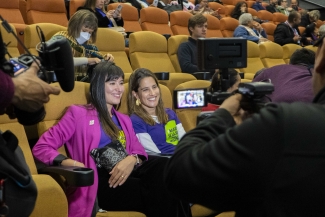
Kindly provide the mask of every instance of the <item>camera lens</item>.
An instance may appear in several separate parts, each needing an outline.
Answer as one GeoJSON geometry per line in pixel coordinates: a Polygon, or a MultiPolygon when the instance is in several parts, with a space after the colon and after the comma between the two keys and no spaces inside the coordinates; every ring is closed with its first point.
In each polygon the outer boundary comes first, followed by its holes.
{"type": "Polygon", "coordinates": [[[23,125],[32,125],[36,124],[44,119],[46,113],[44,107],[35,112],[30,112],[24,111],[16,107],[15,106],[14,110],[16,117],[17,118],[19,123],[23,125]]]}

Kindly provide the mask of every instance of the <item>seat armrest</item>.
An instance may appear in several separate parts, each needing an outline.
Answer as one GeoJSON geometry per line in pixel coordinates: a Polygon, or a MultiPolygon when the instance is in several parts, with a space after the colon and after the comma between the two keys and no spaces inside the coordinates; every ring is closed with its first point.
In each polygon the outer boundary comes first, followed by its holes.
{"type": "Polygon", "coordinates": [[[87,168],[72,166],[47,166],[49,167],[45,167],[38,169],[38,172],[43,174],[54,173],[63,176],[66,180],[66,181],[69,186],[80,187],[93,185],[94,181],[94,172],[91,168],[87,168]]]}

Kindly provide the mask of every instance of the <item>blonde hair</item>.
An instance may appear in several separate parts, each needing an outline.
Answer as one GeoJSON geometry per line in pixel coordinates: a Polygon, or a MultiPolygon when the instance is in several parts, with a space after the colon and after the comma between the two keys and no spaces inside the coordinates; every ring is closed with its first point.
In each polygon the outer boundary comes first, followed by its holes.
{"type": "Polygon", "coordinates": [[[154,120],[145,109],[141,106],[137,106],[136,103],[136,98],[132,93],[132,91],[138,92],[141,80],[144,78],[148,77],[152,77],[154,80],[159,90],[160,95],[159,96],[159,100],[155,110],[157,116],[160,123],[165,124],[168,122],[168,116],[164,108],[164,107],[161,95],[161,89],[157,79],[153,73],[149,70],[144,68],[139,68],[134,71],[131,75],[129,81],[129,86],[127,98],[128,111],[129,115],[134,114],[138,115],[140,118],[144,120],[147,124],[151,125],[155,125],[156,123],[154,120]]]}
{"type": "Polygon", "coordinates": [[[309,16],[315,20],[315,21],[319,20],[320,16],[320,12],[317,10],[313,10],[309,12],[308,11],[309,16]]]}

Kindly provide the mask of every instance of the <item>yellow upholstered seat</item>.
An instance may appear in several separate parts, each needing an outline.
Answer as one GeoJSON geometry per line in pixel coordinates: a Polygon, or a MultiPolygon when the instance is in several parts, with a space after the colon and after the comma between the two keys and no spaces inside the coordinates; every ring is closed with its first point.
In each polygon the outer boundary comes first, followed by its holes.
{"type": "Polygon", "coordinates": [[[302,47],[296,44],[287,44],[282,46],[283,50],[283,58],[285,62],[285,63],[289,64],[291,55],[298,49],[301,49],[302,47]]]}
{"type": "Polygon", "coordinates": [[[188,41],[188,36],[184,35],[177,35],[170,37],[168,40],[168,54],[171,61],[173,65],[175,70],[178,72],[182,71],[181,70],[179,63],[177,54],[179,45],[184,42],[188,41]]]}
{"type": "Polygon", "coordinates": [[[276,65],[285,64],[285,62],[283,59],[283,50],[281,46],[275,43],[271,42],[266,42],[259,45],[260,51],[260,57],[263,63],[266,68],[269,68],[276,65]]]}
{"type": "MultiPolygon", "coordinates": [[[[7,44],[7,50],[9,54],[13,57],[17,57],[20,56],[20,53],[18,49],[18,42],[17,40],[12,33],[8,33],[5,29],[1,24],[1,21],[0,24],[0,30],[2,37],[4,43],[7,44]]],[[[9,24],[13,30],[16,35],[17,33],[15,27],[11,24],[9,24]]],[[[9,57],[10,56],[6,55],[6,59],[9,59],[9,57]]]]}

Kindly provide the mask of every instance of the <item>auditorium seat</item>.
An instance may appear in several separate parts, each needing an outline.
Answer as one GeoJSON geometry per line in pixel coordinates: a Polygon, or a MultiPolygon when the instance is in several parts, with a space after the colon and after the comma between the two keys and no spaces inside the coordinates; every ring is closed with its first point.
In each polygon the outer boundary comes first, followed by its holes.
{"type": "Polygon", "coordinates": [[[316,23],[316,27],[319,28],[321,28],[319,27],[325,24],[325,21],[319,19],[316,23]]]}
{"type": "Polygon", "coordinates": [[[147,31],[151,31],[156,32],[160,34],[166,34],[173,35],[173,34],[168,24],[169,20],[168,14],[166,11],[159,8],[153,7],[149,7],[141,9],[140,14],[141,26],[142,30],[147,31]]]}
{"type": "Polygon", "coordinates": [[[216,37],[223,37],[223,36],[220,29],[220,23],[219,19],[214,16],[213,16],[209,14],[204,14],[204,15],[207,19],[207,23],[208,27],[206,35],[207,38],[216,37]]]}
{"type": "Polygon", "coordinates": [[[60,0],[27,0],[27,16],[28,24],[45,23],[52,23],[57,24],[63,26],[67,26],[68,22],[65,5],[64,1],[60,0]]]}
{"type": "Polygon", "coordinates": [[[304,33],[306,28],[302,26],[298,26],[298,28],[301,36],[303,33],[304,33]]]}
{"type": "Polygon", "coordinates": [[[318,47],[316,47],[312,45],[307,45],[309,46],[305,46],[304,48],[309,49],[315,52],[316,54],[318,47]]]}
{"type": "Polygon", "coordinates": [[[257,12],[257,17],[262,20],[266,21],[273,22],[273,14],[266,10],[261,10],[257,12]]]}
{"type": "Polygon", "coordinates": [[[0,115],[0,131],[4,132],[8,130],[15,134],[19,142],[18,144],[22,151],[26,162],[36,186],[38,193],[34,209],[30,216],[31,217],[47,216],[48,217],[59,217],[57,216],[68,217],[68,203],[64,192],[60,186],[51,176],[42,174],[38,174],[28,141],[25,132],[23,125],[18,123],[17,119],[9,119],[7,115],[0,115]]]}
{"type": "Polygon", "coordinates": [[[276,65],[285,64],[285,62],[283,59],[283,50],[281,46],[273,42],[266,42],[259,45],[260,51],[260,57],[266,69],[276,65]]]}
{"type": "Polygon", "coordinates": [[[234,30],[238,27],[239,23],[239,21],[233,18],[229,17],[225,17],[220,20],[220,27],[223,37],[233,37],[234,30]]]}
{"type": "Polygon", "coordinates": [[[40,44],[40,39],[38,35],[36,30],[36,26],[39,26],[42,30],[44,34],[45,38],[46,42],[47,41],[55,34],[60,31],[66,31],[66,27],[51,23],[39,23],[37,24],[27,25],[25,31],[25,38],[24,43],[27,48],[33,55],[37,55],[38,57],[38,53],[36,49],[36,46],[39,42],[40,44]]]}
{"type": "Polygon", "coordinates": [[[233,0],[222,0],[222,2],[225,6],[229,5],[233,5],[233,0]]]}
{"type": "Polygon", "coordinates": [[[248,8],[252,8],[252,6],[255,2],[256,1],[248,0],[250,1],[245,1],[247,4],[248,8]]]}
{"type": "Polygon", "coordinates": [[[260,58],[260,53],[259,46],[254,42],[247,40],[247,67],[245,68],[240,69],[241,72],[244,72],[244,79],[251,80],[249,81],[253,80],[254,77],[257,71],[258,71],[265,67],[264,66],[263,63],[260,58]]]}
{"type": "Polygon", "coordinates": [[[287,44],[282,46],[283,50],[283,58],[285,62],[285,63],[289,64],[291,55],[298,49],[301,49],[302,47],[296,44],[287,44]]]}
{"type": "Polygon", "coordinates": [[[262,23],[261,25],[265,31],[267,35],[268,40],[272,41],[273,43],[274,39],[274,32],[276,28],[276,25],[274,23],[270,22],[264,22],[266,23],[262,23]]]}
{"type": "Polygon", "coordinates": [[[122,16],[124,23],[123,29],[124,28],[126,32],[133,32],[142,31],[139,21],[139,14],[137,8],[134,7],[128,4],[120,3],[113,3],[108,5],[108,10],[115,10],[116,7],[120,4],[122,4],[121,16],[122,16]]]}
{"type": "Polygon", "coordinates": [[[250,13],[253,17],[257,17],[257,15],[258,15],[256,10],[252,8],[248,7],[247,9],[249,14],[250,13]]]}
{"type": "MultiPolygon", "coordinates": [[[[198,114],[201,112],[201,108],[193,108],[191,109],[187,108],[185,109],[175,109],[176,113],[186,132],[190,131],[192,129],[196,126],[196,122],[198,114]]],[[[190,81],[182,83],[177,86],[176,86],[175,90],[183,90],[197,88],[206,88],[210,87],[211,83],[210,81],[200,80],[196,80],[194,81],[190,81]]]]}
{"type": "MultiPolygon", "coordinates": [[[[24,40],[24,30],[26,26],[22,15],[20,9],[20,0],[4,0],[0,1],[0,14],[3,18],[5,20],[13,26],[16,30],[15,32],[20,40],[23,42],[24,40]]],[[[18,49],[21,54],[25,52],[24,51],[23,47],[19,44],[18,45],[18,49]]]]}
{"type": "Polygon", "coordinates": [[[192,80],[196,80],[194,76],[190,74],[184,73],[174,73],[178,71],[176,71],[173,65],[171,60],[168,55],[167,48],[167,41],[164,36],[154,32],[148,31],[140,31],[142,32],[137,32],[130,35],[130,43],[129,48],[130,54],[129,52],[130,57],[131,65],[134,70],[138,68],[146,68],[154,72],[169,72],[169,80],[161,80],[160,83],[165,85],[170,89],[171,93],[175,87],[179,84],[188,81],[192,80]]]}
{"type": "MultiPolygon", "coordinates": [[[[18,42],[17,40],[12,33],[8,33],[5,29],[1,24],[1,21],[0,24],[0,30],[2,37],[4,43],[7,44],[7,50],[9,54],[13,57],[17,57],[20,56],[20,53],[18,49],[18,42]]],[[[17,34],[16,31],[15,27],[11,24],[9,22],[9,24],[13,30],[15,34],[17,34]]],[[[6,57],[6,59],[8,59],[10,58],[7,54],[6,57]]]]}
{"type": "Polygon", "coordinates": [[[170,27],[174,35],[189,35],[188,27],[188,23],[189,19],[193,16],[191,13],[184,11],[175,11],[170,14],[170,27]]]}
{"type": "MultiPolygon", "coordinates": [[[[133,71],[127,56],[125,52],[125,43],[124,36],[120,33],[116,31],[112,30],[108,28],[98,28],[97,34],[96,47],[97,45],[99,51],[103,54],[109,53],[113,55],[114,57],[114,61],[118,67],[119,66],[122,69],[124,73],[129,73],[130,75],[133,71]]],[[[127,82],[129,75],[125,81],[126,82],[127,82]]]]}
{"type": "Polygon", "coordinates": [[[69,3],[69,17],[70,17],[76,12],[78,8],[84,6],[85,2],[85,0],[70,0],[69,3]]]}
{"type": "Polygon", "coordinates": [[[182,35],[173,35],[175,36],[171,36],[168,40],[168,55],[174,67],[174,68],[177,72],[181,72],[181,70],[178,59],[178,55],[177,54],[179,45],[184,42],[188,41],[188,36],[182,35]]]}
{"type": "Polygon", "coordinates": [[[25,24],[27,24],[27,11],[26,6],[27,8],[27,4],[26,0],[19,0],[19,9],[23,18],[25,24]]]}
{"type": "Polygon", "coordinates": [[[273,14],[273,21],[275,25],[276,23],[276,25],[280,23],[285,22],[287,19],[289,17],[281,13],[277,12],[276,12],[274,13],[273,14]]]}
{"type": "Polygon", "coordinates": [[[210,8],[216,11],[217,9],[218,11],[218,12],[221,17],[225,17],[226,15],[226,13],[225,6],[216,2],[209,2],[208,4],[210,8]]]}
{"type": "Polygon", "coordinates": [[[235,7],[234,5],[226,5],[225,8],[225,16],[227,17],[231,17],[231,14],[235,7]]]}

